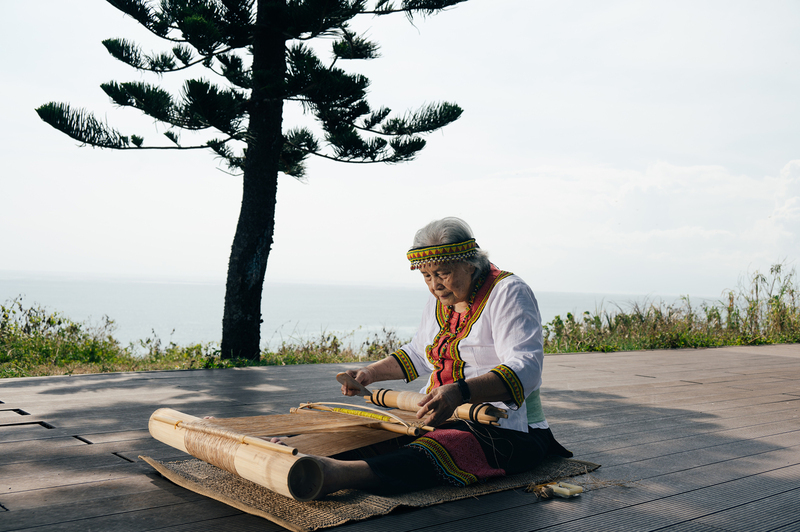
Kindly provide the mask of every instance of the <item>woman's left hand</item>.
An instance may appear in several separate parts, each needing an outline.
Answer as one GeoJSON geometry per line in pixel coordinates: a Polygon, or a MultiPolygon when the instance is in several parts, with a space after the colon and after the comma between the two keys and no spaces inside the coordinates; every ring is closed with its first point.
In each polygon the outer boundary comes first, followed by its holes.
{"type": "Polygon", "coordinates": [[[451,384],[438,387],[424,397],[417,405],[421,407],[415,416],[420,420],[426,416],[425,423],[430,426],[437,426],[443,424],[450,418],[457,407],[463,404],[461,392],[456,384],[451,384]]]}

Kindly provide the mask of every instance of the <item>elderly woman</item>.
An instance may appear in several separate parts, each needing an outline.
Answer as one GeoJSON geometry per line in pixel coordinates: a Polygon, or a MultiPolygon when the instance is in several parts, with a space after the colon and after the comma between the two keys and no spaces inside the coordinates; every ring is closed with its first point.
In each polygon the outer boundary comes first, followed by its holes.
{"type": "MultiPolygon", "coordinates": [[[[542,411],[539,397],[543,360],[542,332],[537,302],[531,289],[517,276],[499,269],[489,262],[487,253],[479,248],[468,225],[458,218],[445,218],[431,223],[416,232],[413,248],[407,254],[412,270],[419,270],[432,296],[425,308],[419,330],[411,341],[386,358],[349,374],[365,387],[379,381],[399,379],[409,382],[428,372],[417,417],[437,429],[389,453],[360,460],[322,459],[326,472],[326,493],[347,487],[399,491],[418,489],[444,483],[464,485],[530,469],[549,454],[572,456],[553,437],[542,411]],[[462,421],[447,422],[455,409],[465,403],[489,403],[508,410],[508,419],[501,419],[499,428],[462,421]]],[[[344,395],[355,395],[357,391],[342,385],[344,395]]]]}

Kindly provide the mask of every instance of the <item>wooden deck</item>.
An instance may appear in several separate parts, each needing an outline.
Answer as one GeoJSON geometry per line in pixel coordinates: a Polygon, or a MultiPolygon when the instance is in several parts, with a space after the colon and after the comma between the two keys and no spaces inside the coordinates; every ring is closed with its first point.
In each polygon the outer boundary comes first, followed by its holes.
{"type": "MultiPolygon", "coordinates": [[[[342,531],[469,531],[474,530],[547,531],[607,530],[695,532],[800,530],[800,344],[696,350],[554,355],[546,357],[543,405],[557,438],[579,458],[603,464],[592,476],[597,486],[576,499],[539,501],[533,495],[515,491],[394,514],[336,528],[342,531]]],[[[285,412],[306,400],[338,400],[334,376],[344,365],[285,367],[134,373],[0,380],[0,531],[110,530],[131,531],[269,531],[283,528],[172,485],[135,457],[143,453],[159,459],[186,456],[150,438],[146,427],[150,413],[165,405],[195,415],[238,416],[285,412]]],[[[417,383],[392,388],[417,390],[417,383]]]]}

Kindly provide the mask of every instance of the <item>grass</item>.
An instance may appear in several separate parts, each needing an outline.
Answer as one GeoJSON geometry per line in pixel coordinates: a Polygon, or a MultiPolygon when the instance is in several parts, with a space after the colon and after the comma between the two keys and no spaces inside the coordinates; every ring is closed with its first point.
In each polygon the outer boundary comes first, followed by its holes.
{"type": "MultiPolygon", "coordinates": [[[[218,343],[179,346],[171,342],[165,345],[156,335],[124,346],[114,338],[114,321],[105,316],[99,324],[77,323],[57,312],[50,312],[38,306],[26,307],[20,297],[0,306],[0,378],[127,371],[168,370],[253,366],[349,362],[380,359],[399,348],[404,342],[394,331],[385,329],[356,347],[347,342],[348,335],[325,333],[314,339],[283,342],[279,347],[262,351],[260,360],[220,359],[218,343]]],[[[569,312],[563,320],[559,315],[543,327],[545,352],[613,351],[800,342],[800,290],[795,269],[787,269],[784,264],[776,264],[765,274],[754,272],[735,290],[728,291],[724,301],[714,305],[703,304],[696,309],[686,297],[677,306],[654,302],[633,305],[626,311],[618,306],[612,310],[587,311],[578,319],[569,312]]]]}
{"type": "Polygon", "coordinates": [[[99,324],[78,323],[57,312],[50,312],[39,306],[26,307],[20,297],[0,306],[0,378],[130,371],[198,369],[297,364],[334,363],[381,359],[398,348],[403,344],[394,331],[384,329],[380,334],[374,334],[355,349],[347,343],[347,336],[325,333],[315,339],[284,342],[275,349],[264,349],[258,361],[243,359],[221,359],[218,342],[180,346],[171,342],[165,345],[156,335],[124,346],[114,338],[115,322],[106,316],[99,324]]]}
{"type": "Polygon", "coordinates": [[[563,320],[559,315],[544,327],[545,352],[623,351],[628,350],[711,347],[731,345],[752,345],[800,342],[800,292],[795,268],[787,269],[783,263],[771,266],[768,275],[755,271],[735,290],[727,291],[724,301],[711,305],[705,303],[698,308],[693,306],[688,297],[682,298],[681,304],[669,305],[659,302],[632,305],[627,312],[618,307],[613,311],[599,310],[594,313],[586,312],[578,319],[569,312],[563,320]]]}

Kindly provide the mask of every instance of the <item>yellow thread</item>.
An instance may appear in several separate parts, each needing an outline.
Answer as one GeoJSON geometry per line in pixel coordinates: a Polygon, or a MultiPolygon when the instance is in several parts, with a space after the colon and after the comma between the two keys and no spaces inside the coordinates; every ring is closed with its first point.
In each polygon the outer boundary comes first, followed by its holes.
{"type": "Polygon", "coordinates": [[[376,413],[368,412],[357,410],[341,408],[336,407],[331,409],[335,412],[353,415],[375,419],[386,422],[390,422],[394,420],[388,416],[376,413]]]}
{"type": "MultiPolygon", "coordinates": [[[[351,405],[347,403],[331,402],[320,402],[318,403],[302,403],[299,407],[299,409],[312,409],[317,408],[326,411],[335,412],[333,407],[327,405],[340,405],[349,407],[351,405]]],[[[389,422],[395,422],[407,427],[410,425],[402,419],[396,416],[390,412],[386,412],[386,416],[389,418],[389,422]]],[[[361,408],[377,411],[380,416],[380,411],[365,406],[361,408]]],[[[385,406],[384,404],[379,406],[385,406]]],[[[361,410],[356,412],[362,412],[361,410]]]]}

